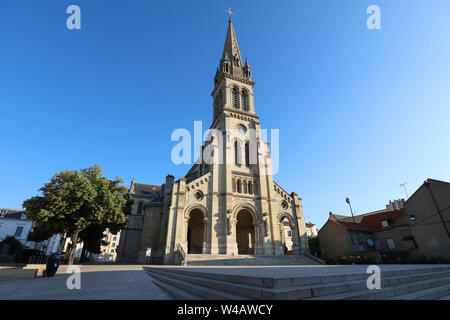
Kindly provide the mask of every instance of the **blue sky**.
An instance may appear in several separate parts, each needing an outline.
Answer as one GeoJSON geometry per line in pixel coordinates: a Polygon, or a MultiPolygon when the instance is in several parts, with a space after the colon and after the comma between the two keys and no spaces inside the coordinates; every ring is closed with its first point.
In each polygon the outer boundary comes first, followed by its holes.
{"type": "Polygon", "coordinates": [[[406,182],[409,195],[428,177],[450,181],[450,39],[450,2],[446,0],[420,1],[341,0],[277,1],[158,1],[50,0],[44,1],[0,0],[0,118],[2,123],[0,169],[0,207],[21,207],[22,201],[37,194],[39,188],[56,172],[101,164],[107,177],[122,177],[128,187],[132,177],[141,183],[161,184],[169,172],[179,179],[190,167],[171,163],[170,154],[175,143],[170,141],[172,130],[179,128],[193,129],[193,120],[202,120],[205,128],[211,124],[213,77],[221,56],[227,28],[226,8],[231,7],[235,14],[233,20],[242,55],[248,58],[253,70],[256,109],[264,129],[280,128],[280,170],[274,179],[289,192],[296,191],[303,200],[305,217],[322,226],[330,212],[349,214],[344,197],[351,197],[354,210],[359,214],[383,208],[389,200],[405,197],[400,183],[406,182]],[[71,3],[81,6],[82,30],[66,29],[66,9],[71,3]],[[368,30],[366,8],[373,3],[381,7],[381,30],[368,30]]]}

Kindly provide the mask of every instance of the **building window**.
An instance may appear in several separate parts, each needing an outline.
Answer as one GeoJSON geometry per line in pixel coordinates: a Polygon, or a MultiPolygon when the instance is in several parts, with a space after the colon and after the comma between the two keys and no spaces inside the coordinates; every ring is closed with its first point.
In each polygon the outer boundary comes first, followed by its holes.
{"type": "Polygon", "coordinates": [[[116,241],[116,237],[113,237],[113,241],[116,241]]]}
{"type": "Polygon", "coordinates": [[[197,191],[194,196],[196,200],[200,201],[201,200],[203,199],[204,195],[201,191],[197,191]]]}
{"type": "Polygon", "coordinates": [[[232,179],[232,191],[235,192],[236,192],[236,180],[234,179],[232,179]]]}
{"type": "Polygon", "coordinates": [[[138,207],[137,214],[140,215],[142,214],[143,206],[143,201],[140,201],[138,205],[138,207]]]}
{"type": "Polygon", "coordinates": [[[386,238],[387,244],[389,249],[395,249],[395,244],[393,239],[389,238],[387,240],[386,238]]]}
{"type": "Polygon", "coordinates": [[[237,89],[238,88],[233,88],[232,91],[232,104],[234,108],[239,109],[239,93],[237,89]]]}
{"type": "Polygon", "coordinates": [[[388,227],[389,226],[389,222],[387,220],[383,220],[381,221],[382,227],[388,227]]]}
{"type": "Polygon", "coordinates": [[[249,145],[248,141],[245,145],[245,163],[246,167],[249,167],[250,166],[249,151],[249,145]]]}
{"type": "Polygon", "coordinates": [[[241,165],[241,151],[240,144],[238,140],[236,140],[234,145],[235,153],[235,164],[237,165],[241,165]]]}
{"type": "Polygon", "coordinates": [[[237,180],[237,192],[240,193],[242,192],[241,184],[241,180],[237,180]]]}
{"type": "Polygon", "coordinates": [[[243,110],[248,111],[249,109],[248,94],[244,91],[242,91],[241,96],[241,103],[243,110]]]}
{"type": "Polygon", "coordinates": [[[290,230],[288,232],[288,237],[291,237],[292,234],[290,230]]]}
{"type": "Polygon", "coordinates": [[[249,194],[253,194],[252,182],[250,180],[248,183],[248,192],[249,194]]]}
{"type": "Polygon", "coordinates": [[[243,193],[247,194],[245,193],[247,193],[247,188],[248,186],[246,181],[244,179],[243,184],[243,193]]]}
{"type": "Polygon", "coordinates": [[[17,226],[14,237],[16,238],[20,238],[22,234],[23,230],[24,227],[22,226],[17,226]]]}

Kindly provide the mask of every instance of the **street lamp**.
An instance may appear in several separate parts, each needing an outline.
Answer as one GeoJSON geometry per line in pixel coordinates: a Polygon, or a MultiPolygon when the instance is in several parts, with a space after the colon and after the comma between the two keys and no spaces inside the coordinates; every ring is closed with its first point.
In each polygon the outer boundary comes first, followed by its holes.
{"type": "Polygon", "coordinates": [[[349,196],[348,198],[347,196],[346,201],[349,205],[353,221],[353,223],[356,223],[354,217],[350,201],[349,196]]]}

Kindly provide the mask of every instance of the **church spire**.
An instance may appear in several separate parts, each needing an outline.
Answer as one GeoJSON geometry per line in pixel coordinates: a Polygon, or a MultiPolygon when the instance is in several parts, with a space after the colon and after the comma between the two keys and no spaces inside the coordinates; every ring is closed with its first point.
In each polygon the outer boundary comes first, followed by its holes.
{"type": "Polygon", "coordinates": [[[227,33],[222,58],[224,58],[226,54],[232,59],[239,59],[240,65],[242,65],[242,61],[236,36],[232,21],[230,16],[229,20],[227,33]]]}
{"type": "Polygon", "coordinates": [[[220,66],[221,71],[232,75],[240,77],[245,78],[244,74],[242,58],[240,52],[234,27],[230,15],[228,23],[228,28],[220,66]]]}

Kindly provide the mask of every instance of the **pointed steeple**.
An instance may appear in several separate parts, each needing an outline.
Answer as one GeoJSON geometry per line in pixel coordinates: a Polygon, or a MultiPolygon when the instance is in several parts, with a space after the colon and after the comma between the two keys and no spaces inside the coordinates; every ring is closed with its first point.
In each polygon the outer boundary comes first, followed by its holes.
{"type": "Polygon", "coordinates": [[[241,56],[235,32],[232,21],[230,16],[229,20],[227,33],[222,57],[220,65],[220,69],[224,72],[240,77],[244,77],[242,57],[241,56]]]}
{"type": "Polygon", "coordinates": [[[241,66],[242,64],[242,59],[240,53],[238,44],[235,32],[231,18],[229,20],[227,33],[223,52],[223,59],[227,53],[229,57],[233,59],[238,59],[240,63],[241,66]]]}

